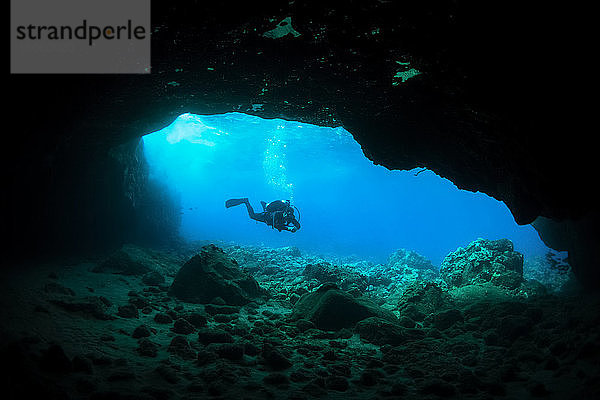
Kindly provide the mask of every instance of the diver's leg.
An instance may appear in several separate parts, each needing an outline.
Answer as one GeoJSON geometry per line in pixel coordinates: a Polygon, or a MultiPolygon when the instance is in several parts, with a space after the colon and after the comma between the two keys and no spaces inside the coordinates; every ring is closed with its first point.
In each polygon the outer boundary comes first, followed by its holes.
{"type": "Polygon", "coordinates": [[[235,199],[230,199],[225,202],[225,207],[228,208],[242,204],[248,202],[248,198],[239,198],[235,199]]]}
{"type": "Polygon", "coordinates": [[[265,220],[264,213],[255,213],[248,199],[243,203],[246,205],[249,217],[254,220],[261,222],[265,222],[265,220]]]}

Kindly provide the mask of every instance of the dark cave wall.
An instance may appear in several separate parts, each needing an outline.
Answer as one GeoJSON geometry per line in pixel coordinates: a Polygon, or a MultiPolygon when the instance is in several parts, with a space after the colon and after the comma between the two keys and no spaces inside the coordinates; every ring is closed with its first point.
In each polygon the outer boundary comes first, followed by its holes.
{"type": "Polygon", "coordinates": [[[93,256],[121,246],[124,242],[133,242],[150,245],[159,245],[176,241],[179,221],[179,206],[175,198],[167,194],[163,188],[148,179],[148,168],[139,137],[107,151],[70,151],[56,147],[53,152],[34,153],[38,148],[32,143],[30,157],[13,174],[12,186],[18,188],[18,193],[12,192],[6,199],[3,228],[7,246],[6,259],[15,261],[41,257],[62,257],[93,256]]]}
{"type": "Polygon", "coordinates": [[[4,227],[9,229],[3,237],[9,237],[10,251],[20,257],[38,253],[51,254],[59,254],[67,252],[87,253],[105,246],[117,245],[119,232],[126,232],[132,223],[131,214],[131,207],[123,195],[123,188],[120,184],[122,177],[122,169],[118,162],[107,155],[86,153],[56,151],[50,154],[40,155],[40,159],[29,160],[13,175],[18,192],[7,196],[8,204],[4,210],[10,210],[6,215],[8,222],[4,227]]]}
{"type": "MultiPolygon", "coordinates": [[[[590,226],[596,225],[591,213],[598,205],[585,188],[593,181],[597,168],[579,90],[589,86],[585,60],[590,15],[580,3],[565,7],[539,2],[482,2],[458,0],[414,2],[369,0],[339,2],[298,0],[294,2],[255,2],[153,1],[152,6],[152,75],[10,76],[7,86],[11,101],[7,113],[15,120],[28,121],[17,133],[21,141],[5,160],[6,188],[3,227],[12,238],[5,243],[9,249],[35,253],[38,249],[93,248],[95,244],[122,241],[136,233],[131,198],[124,195],[121,165],[108,155],[112,149],[163,127],[183,112],[209,114],[238,111],[269,118],[277,117],[324,125],[344,125],[361,145],[365,154],[374,162],[395,170],[426,166],[466,190],[484,192],[507,204],[519,224],[529,223],[541,216],[576,226],[574,237],[587,238],[584,244],[565,243],[589,260],[596,250],[587,245],[598,238],[590,226]],[[286,16],[291,16],[293,27],[303,35],[297,38],[266,39],[261,35],[286,16]],[[400,85],[392,84],[398,61],[407,62],[424,73],[400,85]],[[260,111],[250,111],[256,103],[264,104],[260,111]]],[[[575,268],[591,272],[588,281],[600,283],[597,267],[583,264],[575,268]]]]}

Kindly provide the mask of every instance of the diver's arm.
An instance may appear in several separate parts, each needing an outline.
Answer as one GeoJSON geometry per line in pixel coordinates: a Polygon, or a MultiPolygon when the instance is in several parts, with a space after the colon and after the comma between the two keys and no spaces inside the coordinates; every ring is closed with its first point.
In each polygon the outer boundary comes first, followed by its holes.
{"type": "Polygon", "coordinates": [[[293,227],[287,226],[286,227],[287,230],[293,233],[300,229],[300,224],[295,218],[289,223],[293,224],[293,227]]]}
{"type": "Polygon", "coordinates": [[[301,227],[299,221],[298,222],[295,218],[291,221],[294,226],[295,226],[296,230],[299,230],[301,227]]]}

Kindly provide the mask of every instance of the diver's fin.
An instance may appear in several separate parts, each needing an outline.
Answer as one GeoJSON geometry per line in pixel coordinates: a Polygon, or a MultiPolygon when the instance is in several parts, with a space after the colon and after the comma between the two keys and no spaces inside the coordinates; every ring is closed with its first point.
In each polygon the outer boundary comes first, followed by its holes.
{"type": "Polygon", "coordinates": [[[228,208],[242,204],[246,203],[248,200],[248,198],[241,198],[237,199],[230,199],[226,200],[225,205],[226,208],[228,208]]]}

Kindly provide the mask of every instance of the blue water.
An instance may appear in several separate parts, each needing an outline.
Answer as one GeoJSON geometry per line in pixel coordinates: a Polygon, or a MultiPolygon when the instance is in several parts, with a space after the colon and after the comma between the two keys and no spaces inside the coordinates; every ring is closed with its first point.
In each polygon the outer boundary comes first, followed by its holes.
{"type": "Polygon", "coordinates": [[[526,257],[541,255],[548,251],[531,225],[518,227],[506,205],[484,194],[459,190],[449,181],[429,171],[390,171],[369,161],[351,135],[342,128],[328,128],[278,119],[267,120],[239,113],[230,113],[221,115],[203,116],[184,114],[166,128],[143,137],[145,153],[150,166],[150,178],[161,180],[181,199],[182,213],[181,235],[186,239],[230,241],[243,245],[261,245],[275,247],[292,245],[309,252],[337,256],[354,256],[382,263],[398,247],[413,250],[427,257],[436,265],[450,252],[480,237],[488,239],[509,238],[526,257]],[[290,199],[299,209],[302,228],[297,233],[279,232],[261,223],[250,220],[243,205],[228,209],[224,208],[225,199],[248,196],[256,212],[262,211],[260,200],[290,199]]]}

